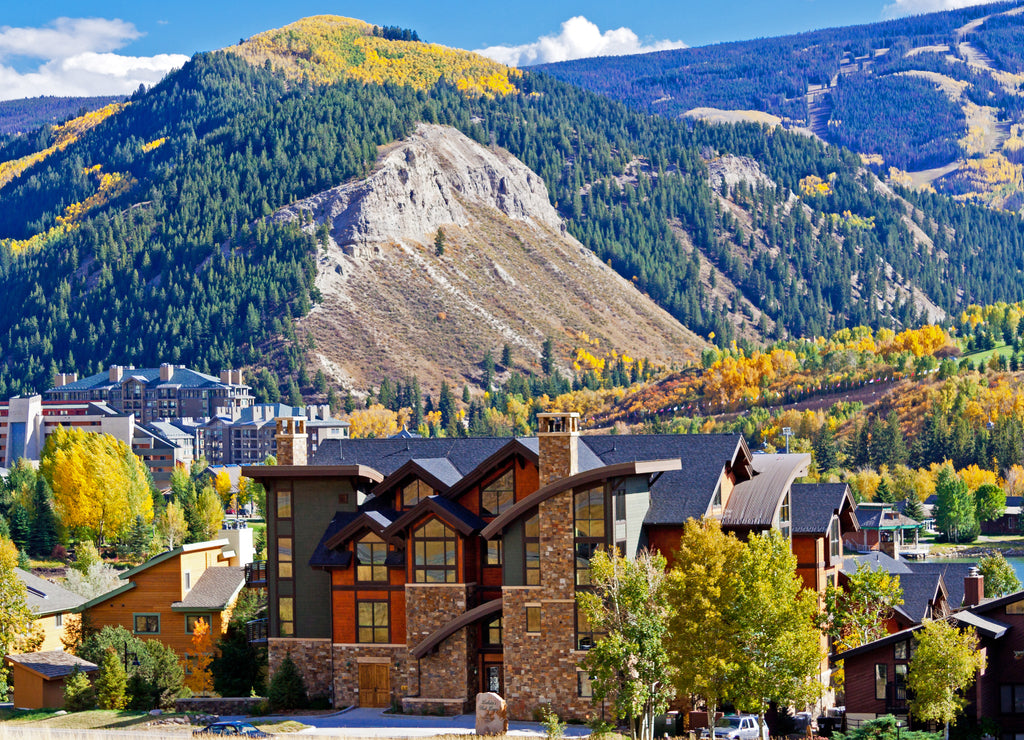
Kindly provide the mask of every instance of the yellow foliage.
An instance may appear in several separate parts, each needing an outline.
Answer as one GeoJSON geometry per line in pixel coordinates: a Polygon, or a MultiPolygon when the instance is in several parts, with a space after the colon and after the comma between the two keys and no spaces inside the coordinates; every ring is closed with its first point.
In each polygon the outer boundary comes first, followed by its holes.
{"type": "Polygon", "coordinates": [[[118,112],[125,107],[125,103],[115,103],[93,111],[54,128],[55,139],[53,144],[45,149],[15,160],[0,163],[0,188],[23,173],[28,169],[58,151],[65,149],[77,140],[83,134],[100,123],[108,117],[118,112]]]}
{"type": "Polygon", "coordinates": [[[809,175],[801,179],[799,185],[800,189],[804,196],[826,196],[830,195],[832,191],[829,184],[816,175],[809,175]]]}
{"type": "Polygon", "coordinates": [[[153,519],[153,503],[150,494],[147,471],[141,461],[126,444],[107,434],[88,433],[79,428],[58,427],[46,440],[39,469],[53,490],[55,509],[64,525],[70,528],[85,528],[91,530],[102,543],[106,537],[120,535],[138,515],[147,523],[153,519]]]}
{"type": "Polygon", "coordinates": [[[970,491],[973,491],[982,485],[989,484],[1001,486],[1001,482],[993,471],[981,469],[976,465],[972,465],[959,471],[959,476],[967,485],[970,491]]]}
{"type": "Polygon", "coordinates": [[[195,623],[191,640],[193,653],[184,659],[191,670],[186,670],[185,685],[192,691],[193,695],[204,696],[211,694],[213,690],[213,679],[210,667],[213,657],[213,645],[209,622],[204,618],[200,618],[195,623]]]}
{"type": "Polygon", "coordinates": [[[881,482],[881,477],[879,473],[873,470],[868,469],[864,469],[851,474],[847,481],[851,488],[855,491],[865,500],[870,501],[874,500],[875,495],[881,482]]]}
{"type": "MultiPolygon", "coordinates": [[[[402,429],[399,425],[399,414],[386,408],[379,404],[373,404],[369,409],[354,411],[349,417],[351,438],[384,438],[398,433],[402,429]]],[[[438,413],[438,423],[441,418],[438,413]]]]}
{"type": "Polygon", "coordinates": [[[163,145],[167,141],[166,137],[161,137],[145,144],[144,144],[142,148],[144,152],[149,152],[163,145]]]}
{"type": "Polygon", "coordinates": [[[254,65],[261,65],[267,61],[293,79],[325,84],[349,78],[377,84],[391,83],[409,85],[417,89],[429,89],[441,80],[454,84],[459,90],[476,95],[504,95],[517,93],[514,81],[522,73],[474,53],[434,44],[393,40],[372,36],[372,25],[354,19],[325,15],[306,18],[282,28],[261,33],[227,50],[241,56],[254,65]]]}

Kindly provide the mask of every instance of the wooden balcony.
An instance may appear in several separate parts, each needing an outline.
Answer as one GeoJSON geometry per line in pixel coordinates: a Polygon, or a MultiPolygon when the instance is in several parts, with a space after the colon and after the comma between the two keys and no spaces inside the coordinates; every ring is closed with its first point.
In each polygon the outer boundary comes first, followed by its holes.
{"type": "Polygon", "coordinates": [[[245,565],[245,583],[247,587],[260,588],[266,587],[267,583],[267,561],[255,561],[245,565]]]}

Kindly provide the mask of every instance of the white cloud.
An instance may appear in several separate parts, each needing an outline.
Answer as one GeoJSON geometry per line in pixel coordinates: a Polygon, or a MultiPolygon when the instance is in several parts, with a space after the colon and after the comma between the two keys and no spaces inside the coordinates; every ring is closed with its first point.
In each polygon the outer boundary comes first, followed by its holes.
{"type": "Polygon", "coordinates": [[[883,8],[883,18],[891,18],[949,10],[989,3],[993,0],[897,0],[883,8]]]}
{"type": "Polygon", "coordinates": [[[112,52],[145,35],[131,23],[116,19],[90,18],[58,18],[46,27],[28,28],[0,27],[0,100],[46,95],[65,96],[84,96],[128,94],[135,91],[140,84],[153,85],[161,79],[172,69],[179,67],[189,59],[186,55],[163,54],[147,57],[123,56],[112,52]],[[41,61],[35,69],[20,71],[9,63],[13,56],[41,61]]]}
{"type": "Polygon", "coordinates": [[[558,35],[542,36],[536,42],[515,46],[495,46],[476,50],[478,53],[510,66],[524,66],[589,57],[635,54],[687,47],[684,42],[665,40],[643,43],[634,31],[625,27],[608,30],[602,33],[598,26],[583,16],[576,16],[564,22],[558,35]]]}

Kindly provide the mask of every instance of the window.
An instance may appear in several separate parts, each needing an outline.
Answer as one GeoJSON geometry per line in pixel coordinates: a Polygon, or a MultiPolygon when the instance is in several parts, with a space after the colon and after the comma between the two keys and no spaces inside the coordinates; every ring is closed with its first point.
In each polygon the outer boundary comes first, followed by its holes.
{"type": "Polygon", "coordinates": [[[875,664],[874,680],[875,686],[875,696],[876,700],[886,700],[886,693],[888,673],[888,666],[885,664],[875,664]]]}
{"type": "Polygon", "coordinates": [[[278,597],[279,634],[283,637],[294,635],[294,597],[278,597]]]}
{"type": "Polygon", "coordinates": [[[279,490],[277,493],[277,519],[292,519],[292,492],[289,490],[279,490]]]}
{"type": "Polygon", "coordinates": [[[191,573],[187,570],[184,575],[184,586],[186,590],[191,589],[191,573]]]}
{"type": "Polygon", "coordinates": [[[359,601],[357,605],[357,642],[362,643],[388,643],[390,639],[389,634],[389,604],[385,601],[359,601]]]}
{"type": "Polygon", "coordinates": [[[134,614],[133,618],[134,634],[160,634],[160,614],[134,614]]]}
{"type": "Polygon", "coordinates": [[[414,571],[414,582],[423,583],[456,583],[456,542],[454,532],[438,519],[432,519],[413,533],[414,571]]]}
{"type": "Polygon", "coordinates": [[[525,521],[524,527],[525,573],[525,585],[540,585],[541,581],[540,560],[539,521],[539,515],[535,513],[525,521]]]}
{"type": "Polygon", "coordinates": [[[1006,605],[1005,612],[1008,615],[1017,615],[1024,614],[1024,600],[1020,600],[1006,605]]]}
{"type": "Polygon", "coordinates": [[[200,620],[204,620],[209,628],[212,623],[211,615],[203,614],[197,614],[193,615],[185,615],[185,630],[187,634],[194,634],[196,623],[200,620]]]}
{"type": "Polygon", "coordinates": [[[55,615],[55,627],[59,627],[63,626],[63,614],[59,614],[55,615]]]}
{"type": "Polygon", "coordinates": [[[526,613],[526,632],[531,633],[539,633],[541,629],[541,610],[539,605],[528,605],[525,607],[526,613]]]}
{"type": "Polygon", "coordinates": [[[387,545],[380,537],[370,532],[356,543],[356,558],[357,562],[356,577],[358,581],[369,582],[388,582],[388,576],[385,564],[387,553],[387,545]]]}
{"type": "Polygon", "coordinates": [[[779,510],[779,529],[782,535],[788,539],[791,535],[791,523],[790,500],[790,492],[787,490],[779,510]]]}
{"type": "Polygon", "coordinates": [[[290,537],[278,537],[278,577],[284,579],[291,579],[293,576],[293,539],[290,537]]]}
{"type": "Polygon", "coordinates": [[[1015,714],[1024,713],[1024,684],[1008,684],[1000,686],[1001,698],[1001,705],[1000,712],[1006,714],[1015,714]]]}
{"type": "Polygon", "coordinates": [[[488,622],[484,623],[483,634],[483,642],[485,646],[497,647],[502,645],[503,629],[502,617],[498,616],[488,622]]]}
{"type": "Polygon", "coordinates": [[[897,660],[908,660],[908,641],[905,640],[895,643],[894,648],[894,658],[897,660]]]}
{"type": "Polygon", "coordinates": [[[485,543],[485,565],[490,566],[500,566],[503,562],[502,540],[492,540],[485,543]]]}
{"type": "Polygon", "coordinates": [[[576,614],[576,650],[590,650],[594,645],[596,640],[596,636],[585,614],[579,610],[578,605],[575,610],[576,614]]]}
{"type": "Polygon", "coordinates": [[[488,665],[486,668],[486,673],[487,691],[496,693],[503,694],[502,679],[502,665],[488,665]]]}
{"type": "Polygon", "coordinates": [[[405,508],[411,508],[417,504],[423,499],[430,497],[434,492],[427,484],[419,480],[414,480],[402,489],[402,506],[405,508]]]}
{"type": "Polygon", "coordinates": [[[603,488],[595,488],[584,491],[576,492],[574,498],[575,541],[575,582],[577,586],[587,586],[591,585],[590,570],[590,559],[597,550],[605,544],[605,497],[603,488]]]}
{"type": "Polygon", "coordinates": [[[830,555],[832,559],[838,559],[842,554],[842,547],[840,533],[840,527],[838,518],[833,518],[829,531],[830,555]]]}
{"type": "Polygon", "coordinates": [[[584,671],[577,671],[577,693],[580,698],[592,698],[593,696],[592,683],[590,674],[584,671]]]}
{"type": "Polygon", "coordinates": [[[898,664],[894,666],[894,704],[901,707],[907,703],[907,684],[908,664],[898,664]]]}
{"type": "Polygon", "coordinates": [[[514,503],[514,470],[510,469],[481,490],[481,516],[497,516],[511,507],[514,503]]]}

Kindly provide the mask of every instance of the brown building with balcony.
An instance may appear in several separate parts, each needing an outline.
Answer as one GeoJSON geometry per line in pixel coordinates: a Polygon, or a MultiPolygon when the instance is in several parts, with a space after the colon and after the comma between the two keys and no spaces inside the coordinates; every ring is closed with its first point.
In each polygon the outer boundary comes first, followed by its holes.
{"type": "MultiPolygon", "coordinates": [[[[657,547],[670,558],[688,518],[715,517],[742,536],[775,527],[792,538],[812,589],[825,582],[841,565],[841,555],[829,549],[834,530],[856,525],[846,487],[802,491],[793,482],[807,471],[808,455],[752,455],[740,435],[580,436],[575,414],[540,414],[540,434],[533,438],[339,440],[322,444],[309,465],[301,464],[301,452],[290,465],[244,467],[243,474],[260,481],[267,489],[269,563],[258,573],[269,591],[270,617],[266,632],[272,672],[288,652],[303,671],[311,692],[329,694],[335,705],[386,706],[396,702],[409,711],[464,712],[477,692],[495,690],[506,698],[512,718],[529,718],[536,707],[549,704],[563,717],[581,717],[593,712],[589,679],[578,665],[595,638],[576,614],[575,593],[589,587],[589,560],[596,548],[616,546],[631,557],[644,547],[657,547]],[[792,512],[795,504],[806,499],[817,507],[807,526],[792,512]]],[[[298,419],[291,426],[279,421],[279,464],[283,444],[305,445],[298,419]]]]}

